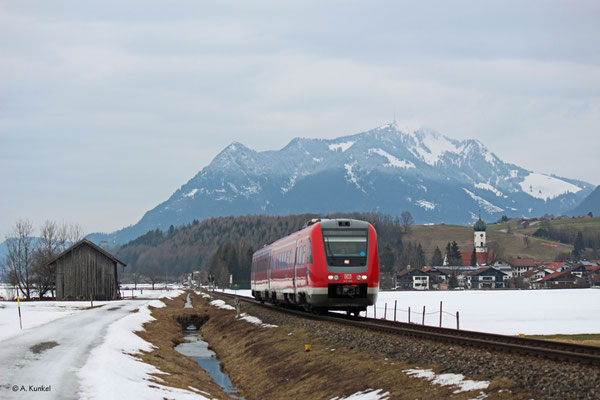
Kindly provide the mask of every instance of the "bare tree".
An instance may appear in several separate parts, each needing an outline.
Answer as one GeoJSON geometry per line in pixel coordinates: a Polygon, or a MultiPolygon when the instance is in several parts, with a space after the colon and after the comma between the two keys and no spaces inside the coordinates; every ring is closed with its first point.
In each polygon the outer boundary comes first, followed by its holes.
{"type": "Polygon", "coordinates": [[[155,284],[158,280],[161,272],[159,267],[157,263],[155,262],[149,262],[149,263],[145,265],[143,269],[146,276],[152,285],[152,289],[154,290],[155,286],[155,284]]]}
{"type": "Polygon", "coordinates": [[[68,223],[65,228],[67,240],[69,242],[72,244],[76,243],[82,240],[85,236],[84,230],[82,228],[79,224],[75,223],[68,223]]]}
{"type": "Polygon", "coordinates": [[[410,212],[406,211],[405,211],[401,213],[401,222],[405,233],[408,233],[410,229],[410,226],[414,224],[414,221],[412,216],[410,212]]]}
{"type": "Polygon", "coordinates": [[[10,233],[6,236],[7,254],[3,263],[2,268],[9,283],[17,287],[20,293],[27,299],[31,299],[33,288],[34,270],[33,272],[34,254],[34,240],[32,236],[33,230],[32,222],[27,220],[18,220],[10,233]]]}
{"type": "Polygon", "coordinates": [[[35,250],[34,270],[35,278],[34,283],[41,298],[49,290],[54,298],[55,276],[54,267],[48,264],[52,259],[63,251],[66,247],[68,236],[68,225],[64,223],[60,225],[53,221],[46,220],[43,224],[40,230],[40,237],[35,250]]]}

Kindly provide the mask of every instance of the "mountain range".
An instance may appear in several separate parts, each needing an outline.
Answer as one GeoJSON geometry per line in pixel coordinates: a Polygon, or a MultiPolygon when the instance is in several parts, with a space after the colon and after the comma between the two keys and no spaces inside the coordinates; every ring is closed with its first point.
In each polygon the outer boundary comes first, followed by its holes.
{"type": "Polygon", "coordinates": [[[166,230],[170,225],[179,225],[215,216],[258,214],[280,215],[305,213],[362,212],[374,211],[398,217],[403,211],[409,211],[418,225],[439,223],[460,224],[472,223],[480,216],[486,220],[495,220],[504,215],[515,217],[540,216],[546,214],[560,215],[574,209],[593,191],[594,185],[578,180],[537,173],[503,161],[477,140],[456,140],[429,129],[402,127],[393,122],[366,132],[329,140],[319,139],[295,138],[281,150],[257,152],[239,143],[229,145],[167,200],[146,213],[138,223],[110,234],[92,234],[87,237],[96,242],[105,240],[112,244],[124,243],[154,229],[166,230]]]}

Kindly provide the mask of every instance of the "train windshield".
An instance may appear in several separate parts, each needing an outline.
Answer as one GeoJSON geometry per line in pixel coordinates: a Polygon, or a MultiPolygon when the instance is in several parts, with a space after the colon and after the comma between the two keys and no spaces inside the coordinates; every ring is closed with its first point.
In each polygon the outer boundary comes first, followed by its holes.
{"type": "Polygon", "coordinates": [[[346,230],[332,229],[323,229],[323,233],[325,252],[327,259],[327,264],[333,266],[365,266],[367,261],[368,239],[368,231],[364,229],[346,230]]]}

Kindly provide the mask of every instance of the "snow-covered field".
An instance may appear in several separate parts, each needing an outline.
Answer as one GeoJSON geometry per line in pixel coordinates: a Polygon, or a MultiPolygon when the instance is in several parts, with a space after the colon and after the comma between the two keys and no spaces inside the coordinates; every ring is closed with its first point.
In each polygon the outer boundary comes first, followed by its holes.
{"type": "MultiPolygon", "coordinates": [[[[538,334],[542,335],[561,334],[600,333],[600,289],[558,289],[548,290],[428,291],[383,291],[379,293],[376,314],[372,306],[367,309],[367,316],[381,318],[394,320],[394,307],[397,306],[396,319],[407,323],[409,306],[411,311],[411,322],[422,323],[423,305],[426,313],[425,325],[439,326],[439,318],[440,300],[442,304],[442,326],[456,329],[456,312],[459,311],[460,329],[511,335],[526,334],[538,334]]],[[[250,296],[250,290],[237,290],[238,294],[250,296]]]]}

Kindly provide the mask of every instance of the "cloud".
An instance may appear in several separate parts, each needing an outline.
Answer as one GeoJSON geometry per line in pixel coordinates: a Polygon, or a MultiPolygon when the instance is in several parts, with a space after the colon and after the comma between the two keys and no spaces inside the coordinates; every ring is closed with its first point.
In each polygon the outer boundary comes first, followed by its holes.
{"type": "Polygon", "coordinates": [[[600,33],[597,22],[600,11],[598,2],[448,2],[266,1],[257,2],[229,1],[210,2],[108,1],[90,5],[75,1],[1,3],[0,28],[0,180],[14,197],[4,199],[2,225],[9,214],[33,213],[43,196],[47,214],[68,215],[71,210],[81,210],[80,219],[87,219],[84,203],[111,210],[115,217],[93,222],[103,230],[113,230],[133,222],[191,177],[229,143],[238,140],[257,150],[278,149],[297,136],[330,138],[364,131],[393,120],[416,120],[453,138],[478,138],[503,159],[533,169],[600,183],[599,172],[581,167],[580,159],[594,159],[600,119],[600,56],[596,49],[600,33]],[[563,150],[582,143],[574,154],[563,150]]]}

